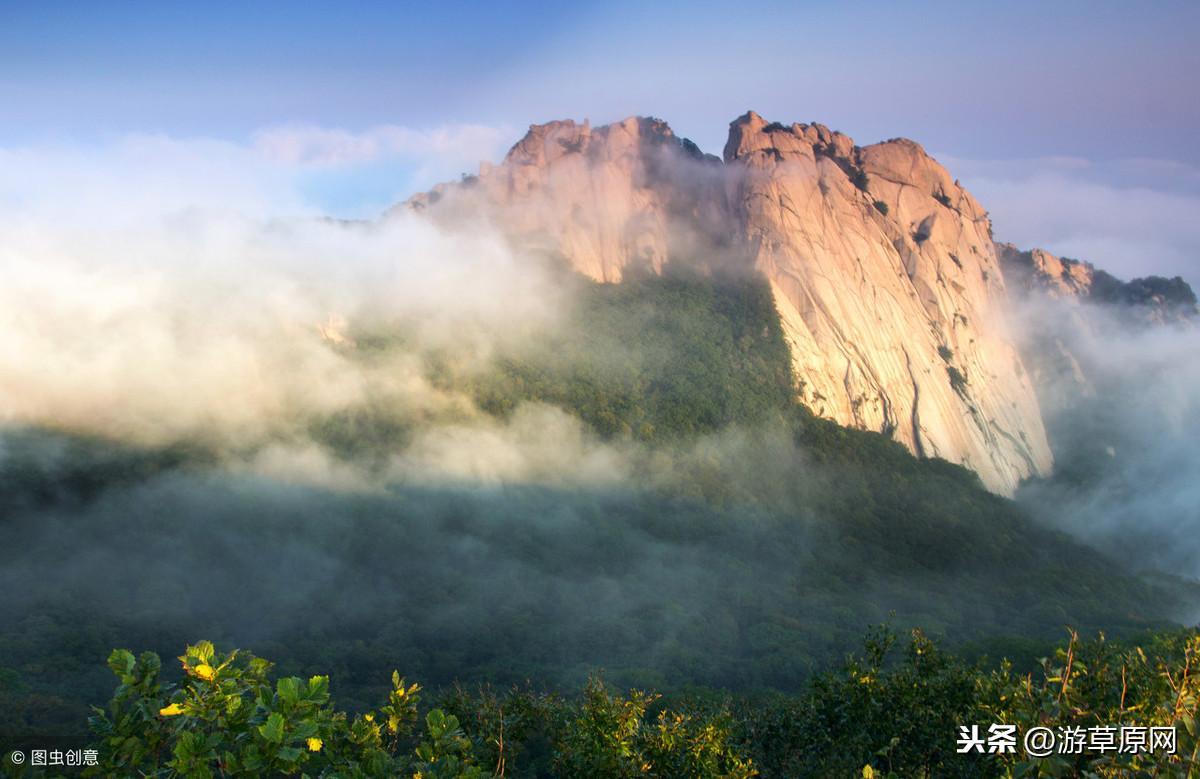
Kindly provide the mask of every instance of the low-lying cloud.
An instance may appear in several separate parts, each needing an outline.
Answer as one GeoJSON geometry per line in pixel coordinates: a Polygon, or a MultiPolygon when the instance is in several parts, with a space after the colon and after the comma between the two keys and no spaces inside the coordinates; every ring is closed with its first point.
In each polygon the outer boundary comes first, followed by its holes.
{"type": "Polygon", "coordinates": [[[1003,161],[984,161],[944,157],[940,159],[989,210],[997,238],[1026,248],[1041,247],[1055,254],[1089,261],[1122,279],[1151,275],[1180,276],[1196,284],[1200,277],[1200,169],[1186,163],[1132,158],[1101,162],[1072,158],[1045,158],[1003,161]]]}
{"type": "Polygon", "coordinates": [[[266,223],[209,214],[190,214],[109,230],[81,228],[69,223],[10,229],[0,257],[6,271],[0,302],[6,321],[0,336],[0,408],[8,421],[58,425],[104,434],[131,433],[143,441],[207,430],[238,436],[283,417],[330,411],[363,401],[373,385],[426,409],[434,401],[402,354],[383,367],[356,359],[342,347],[344,322],[396,325],[414,339],[410,355],[453,342],[481,355],[499,341],[551,323],[558,297],[547,278],[519,263],[498,238],[484,229],[452,235],[405,216],[375,228],[351,228],[316,220],[266,223]]]}
{"type": "Polygon", "coordinates": [[[1195,390],[1200,384],[1200,329],[1193,320],[1148,325],[1138,310],[1034,298],[1019,307],[1026,354],[1037,373],[1035,384],[1056,454],[1058,472],[1052,481],[1027,485],[1018,498],[1045,522],[1065,530],[1131,566],[1196,579],[1200,576],[1200,484],[1195,477],[1200,470],[1200,397],[1195,390]]]}
{"type": "Polygon", "coordinates": [[[348,225],[321,219],[301,193],[303,162],[273,160],[255,149],[225,142],[136,137],[116,142],[102,151],[50,149],[0,150],[0,160],[9,174],[0,187],[0,259],[5,281],[0,290],[0,422],[40,425],[157,445],[192,436],[239,446],[284,434],[306,416],[330,414],[383,396],[413,416],[470,416],[469,403],[427,383],[420,355],[453,346],[457,360],[483,360],[498,344],[553,325],[567,295],[539,267],[516,256],[496,233],[481,221],[451,233],[404,214],[375,225],[348,225]],[[363,360],[346,329],[394,329],[408,340],[384,358],[363,360]]]}
{"type": "Polygon", "coordinates": [[[141,221],[148,215],[202,209],[258,218],[326,215],[361,218],[373,216],[396,201],[439,182],[477,171],[480,161],[499,159],[516,133],[511,128],[463,124],[424,129],[385,125],[356,130],[305,125],[286,125],[264,128],[245,141],[136,132],[89,144],[65,141],[0,148],[0,204],[11,217],[13,211],[70,217],[74,223],[111,225],[118,220],[141,221]]]}

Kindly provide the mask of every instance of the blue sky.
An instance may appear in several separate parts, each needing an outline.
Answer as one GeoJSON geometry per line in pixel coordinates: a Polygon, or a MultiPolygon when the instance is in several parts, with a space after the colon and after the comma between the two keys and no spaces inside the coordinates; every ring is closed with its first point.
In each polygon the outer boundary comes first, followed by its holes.
{"type": "MultiPolygon", "coordinates": [[[[565,117],[605,122],[633,114],[659,115],[710,152],[720,153],[728,122],[749,108],[780,121],[822,121],[866,143],[901,135],[918,140],[952,167],[994,212],[999,233],[1063,250],[1090,247],[1076,237],[1080,213],[1057,225],[1027,203],[988,202],[985,196],[1018,197],[1006,182],[1056,175],[1090,192],[1100,186],[1135,199],[1162,194],[1185,214],[1200,201],[1200,102],[1195,78],[1200,71],[1200,3],[1029,2],[978,3],[369,3],[359,2],[53,3],[0,1],[0,148],[105,145],[132,133],[210,139],[251,146],[289,130],[342,132],[342,140],[367,135],[377,142],[326,158],[309,149],[301,189],[329,211],[355,215],[502,153],[530,123],[565,117]]],[[[1164,271],[1186,269],[1200,250],[1200,235],[1186,234],[1154,250],[1164,271]]],[[[1123,252],[1140,241],[1136,232],[1119,237],[1123,252]]]]}

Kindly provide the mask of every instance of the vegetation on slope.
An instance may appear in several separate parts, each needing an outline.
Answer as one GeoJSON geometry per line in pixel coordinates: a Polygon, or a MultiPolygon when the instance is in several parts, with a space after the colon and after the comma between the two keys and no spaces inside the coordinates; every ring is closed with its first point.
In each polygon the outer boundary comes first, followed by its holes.
{"type": "Polygon", "coordinates": [[[670,699],[637,690],[621,696],[593,676],[579,697],[566,698],[525,688],[448,691],[432,709],[422,705],[422,689],[393,672],[385,703],[353,714],[335,709],[328,676],[270,678],[271,664],[246,653],[219,654],[208,641],[188,647],[171,681],[163,681],[158,655],[115,650],[107,663],[120,682],[114,698],[91,719],[101,759],[92,773],[198,777],[284,775],[445,778],[514,777],[716,777],[877,776],[900,777],[1055,776],[1191,776],[1200,766],[1196,719],[1200,711],[1200,633],[1183,631],[1152,637],[1140,645],[1071,639],[1028,676],[1017,675],[1007,663],[989,669],[965,664],[916,631],[901,652],[894,632],[882,627],[868,636],[863,653],[849,656],[842,669],[818,674],[800,695],[745,699],[694,691],[670,699]],[[1085,749],[1075,754],[1028,754],[1022,736],[1034,726],[1061,734],[1078,728],[1114,727],[1113,750],[1085,749]],[[1120,751],[1116,731],[1123,725],[1174,729],[1174,750],[1120,751]],[[986,740],[992,722],[1016,726],[1013,749],[959,751],[961,727],[976,727],[986,740]]]}
{"type": "MultiPolygon", "coordinates": [[[[36,431],[7,436],[0,471],[0,588],[9,595],[0,602],[0,733],[21,743],[79,733],[85,704],[103,700],[108,682],[94,660],[125,644],[166,652],[201,635],[276,657],[284,675],[330,675],[348,709],[366,712],[397,665],[434,687],[482,681],[578,688],[599,667],[615,684],[677,691],[693,684],[748,693],[772,690],[795,694],[854,643],[865,625],[888,618],[956,644],[996,648],[1026,667],[1066,625],[1123,632],[1164,625],[1186,591],[1125,576],[1112,562],[1029,521],[1015,504],[985,492],[971,472],[943,461],[915,459],[889,439],[817,419],[792,401],[789,357],[768,290],[759,280],[670,274],[606,286],[581,282],[566,325],[496,356],[487,371],[464,371],[451,353],[427,356],[429,380],[469,395],[501,424],[530,402],[557,406],[589,426],[586,443],[619,463],[616,477],[595,483],[397,484],[350,492],[284,483],[226,469],[222,456],[185,445],[154,452],[36,431]]],[[[308,425],[318,445],[348,465],[377,464],[404,451],[418,422],[402,420],[384,399],[308,425]]],[[[385,335],[359,338],[361,359],[379,359],[401,343],[385,335]]]]}
{"type": "Polygon", "coordinates": [[[664,275],[636,275],[617,285],[583,284],[577,291],[572,321],[516,353],[500,355],[493,372],[472,379],[469,386],[481,408],[504,417],[521,403],[536,400],[565,408],[603,436],[628,436],[641,441],[657,441],[713,432],[730,425],[753,426],[772,422],[793,403],[794,387],[788,350],[767,284],[739,277],[703,277],[670,267],[664,275]]]}

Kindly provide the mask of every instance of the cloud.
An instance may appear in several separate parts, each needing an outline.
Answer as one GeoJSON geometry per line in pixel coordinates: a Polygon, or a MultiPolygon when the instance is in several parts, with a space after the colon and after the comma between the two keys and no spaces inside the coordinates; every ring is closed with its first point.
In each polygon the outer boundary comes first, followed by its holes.
{"type": "Polygon", "coordinates": [[[481,160],[494,160],[513,139],[512,129],[467,124],[424,130],[392,125],[375,126],[359,132],[308,125],[289,125],[260,130],[254,137],[253,148],[268,159],[289,164],[329,167],[360,165],[397,157],[420,159],[457,160],[475,165],[481,160]]]}
{"type": "Polygon", "coordinates": [[[137,134],[119,137],[97,147],[63,144],[0,148],[0,200],[9,228],[19,218],[33,231],[52,218],[70,227],[89,225],[107,229],[119,223],[134,223],[183,211],[212,210],[258,218],[315,213],[297,185],[302,170],[274,163],[250,147],[225,140],[201,138],[182,139],[159,135],[137,134]]]}
{"type": "Polygon", "coordinates": [[[135,221],[151,214],[162,215],[187,210],[210,210],[260,218],[327,214],[372,218],[392,203],[440,182],[477,170],[480,162],[499,159],[516,134],[510,128],[463,124],[422,130],[392,125],[371,127],[359,132],[316,126],[285,126],[262,129],[245,141],[139,133],[123,135],[92,146],[66,143],[0,147],[0,208],[107,225],[119,220],[135,221]]]}
{"type": "Polygon", "coordinates": [[[14,174],[0,181],[0,262],[6,282],[0,286],[0,423],[47,425],[157,444],[188,436],[244,445],[302,423],[307,415],[333,414],[378,397],[417,415],[462,414],[469,404],[429,385],[418,362],[422,354],[453,345],[463,360],[485,355],[499,343],[551,324],[563,294],[539,268],[524,263],[495,232],[478,222],[452,233],[403,214],[375,226],[348,226],[324,220],[304,196],[303,164],[269,159],[260,148],[215,140],[130,135],[97,150],[56,146],[0,150],[0,166],[14,174]],[[365,360],[330,335],[330,318],[359,327],[393,327],[410,341],[385,360],[365,360]]]}
{"type": "Polygon", "coordinates": [[[1200,485],[1194,477],[1200,468],[1200,397],[1196,392],[1200,369],[1193,356],[1200,352],[1200,329],[1193,323],[1147,325],[1135,313],[1113,308],[1031,296],[1017,308],[1017,321],[1027,365],[1035,372],[1039,401],[1055,451],[1057,473],[1054,480],[1024,484],[1018,499],[1046,524],[1069,532],[1133,568],[1158,569],[1173,575],[1200,578],[1200,538],[1195,531],[1200,522],[1200,485]]]}
{"type": "Polygon", "coordinates": [[[0,406],[8,420],[72,426],[96,433],[120,433],[157,441],[187,432],[236,433],[241,437],[291,415],[334,411],[364,399],[368,391],[382,392],[427,409],[435,392],[420,383],[418,369],[398,356],[385,366],[356,361],[351,350],[338,349],[322,328],[332,315],[359,323],[391,322],[414,338],[414,355],[450,340],[481,354],[499,339],[522,332],[551,316],[554,293],[535,272],[520,272],[499,239],[484,231],[451,237],[416,219],[401,219],[369,232],[316,221],[268,225],[222,217],[198,216],[106,231],[59,225],[14,236],[0,251],[6,282],[0,290],[5,325],[0,335],[0,406]]]}
{"type": "Polygon", "coordinates": [[[1200,168],[1179,162],[1130,158],[1099,163],[1077,158],[1046,158],[1004,161],[984,161],[942,157],[942,161],[975,194],[992,215],[997,240],[1012,242],[1024,248],[1040,247],[1059,255],[1087,260],[1121,278],[1151,275],[1182,276],[1194,284],[1200,281],[1200,168]]]}
{"type": "Polygon", "coordinates": [[[373,217],[394,203],[441,182],[476,172],[483,161],[499,160],[517,134],[511,128],[466,124],[430,129],[416,129],[392,125],[374,126],[358,132],[317,126],[291,125],[264,129],[254,134],[251,148],[260,158],[296,171],[309,199],[327,212],[352,217],[373,217]]]}

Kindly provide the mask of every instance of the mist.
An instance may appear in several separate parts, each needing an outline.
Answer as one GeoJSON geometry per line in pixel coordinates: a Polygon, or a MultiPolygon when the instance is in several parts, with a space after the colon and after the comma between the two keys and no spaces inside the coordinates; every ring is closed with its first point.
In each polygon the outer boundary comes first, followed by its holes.
{"type": "MultiPolygon", "coordinates": [[[[329,154],[272,140],[269,148],[138,138],[92,153],[24,152],[23,182],[8,182],[0,222],[0,526],[0,658],[40,691],[72,687],[75,704],[101,701],[112,689],[101,659],[116,645],[176,654],[183,642],[204,638],[279,660],[284,673],[332,673],[350,708],[371,699],[394,667],[432,686],[464,681],[574,685],[600,667],[617,683],[793,690],[857,642],[867,624],[890,619],[960,641],[1005,634],[1055,639],[1062,625],[1143,627],[1179,611],[1174,595],[1111,574],[1107,560],[1036,526],[1009,501],[985,492],[974,475],[946,462],[917,462],[896,442],[815,419],[794,405],[789,353],[770,296],[750,278],[721,279],[724,256],[703,256],[720,237],[680,235],[677,245],[712,273],[596,285],[508,242],[482,215],[437,222],[399,211],[372,223],[326,220],[307,199],[293,165],[328,164],[366,152],[319,135],[329,154]],[[684,433],[651,434],[661,419],[684,433]]],[[[1057,527],[1103,498],[1096,491],[1053,498],[1072,510],[1053,517],[1057,527]]],[[[702,167],[660,171],[710,186],[716,173],[702,167]]],[[[1164,348],[1161,367],[1178,358],[1182,343],[1164,348]]],[[[1194,425],[1195,407],[1184,395],[1180,412],[1194,425]]]]}
{"type": "MultiPolygon", "coordinates": [[[[25,181],[9,181],[0,223],[5,284],[0,289],[0,590],[4,591],[5,663],[29,663],[81,642],[99,659],[117,641],[168,652],[200,636],[310,663],[333,659],[352,679],[393,662],[438,683],[469,673],[508,682],[553,666],[571,682],[595,667],[680,668],[679,675],[729,680],[731,661],[703,660],[686,647],[703,642],[715,607],[733,624],[726,584],[712,573],[750,562],[803,571],[804,521],[792,522],[793,547],[764,550],[755,528],[806,488],[804,459],[785,432],[728,430],[661,448],[598,435],[576,417],[545,403],[521,402],[502,415],[482,411],[470,387],[502,356],[519,355],[548,333],[569,331],[581,281],[510,245],[482,218],[462,217],[449,227],[400,212],[371,224],[324,220],[304,199],[302,179],[288,165],[311,165],[319,145],[321,166],[371,151],[310,132],[299,145],[277,135],[261,136],[254,147],[153,138],[126,139],[103,151],[23,150],[4,157],[25,181]],[[355,655],[340,636],[366,637],[388,652],[348,671],[355,655]]],[[[99,662],[78,681],[96,699],[107,682],[99,662]]],[[[798,657],[778,674],[793,683],[813,668],[813,657],[798,657]]],[[[658,359],[615,344],[604,360],[658,359]]],[[[754,599],[768,609],[770,586],[754,599]]]]}
{"type": "Polygon", "coordinates": [[[1200,377],[1200,331],[1193,317],[1154,321],[1136,307],[1112,306],[1044,298],[1034,295],[1018,308],[1026,352],[1037,371],[1035,382],[1057,460],[1054,479],[1026,484],[1018,498],[1042,521],[1065,530],[1138,570],[1150,570],[1195,579],[1200,577],[1200,488],[1200,403],[1196,391],[1200,377]]]}
{"type": "Polygon", "coordinates": [[[299,418],[331,413],[382,395],[414,414],[470,415],[459,399],[427,386],[413,362],[419,354],[453,343],[461,360],[484,359],[499,341],[551,326],[564,296],[536,266],[521,262],[484,223],[452,234],[403,214],[378,225],[348,225],[319,218],[301,203],[300,182],[273,165],[255,164],[235,173],[235,165],[257,159],[247,151],[221,146],[210,168],[197,167],[210,145],[141,140],[122,143],[84,165],[74,165],[75,154],[24,154],[42,164],[19,169],[26,177],[0,216],[5,283],[0,291],[0,418],[10,424],[34,424],[156,445],[195,435],[229,447],[247,447],[287,434],[299,418]],[[343,329],[392,327],[408,336],[411,346],[380,365],[353,358],[343,329]],[[169,197],[159,197],[167,181],[173,185],[169,197]]]}

